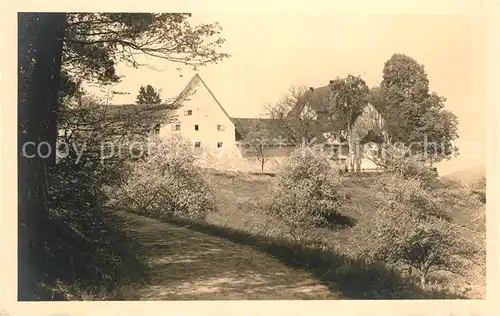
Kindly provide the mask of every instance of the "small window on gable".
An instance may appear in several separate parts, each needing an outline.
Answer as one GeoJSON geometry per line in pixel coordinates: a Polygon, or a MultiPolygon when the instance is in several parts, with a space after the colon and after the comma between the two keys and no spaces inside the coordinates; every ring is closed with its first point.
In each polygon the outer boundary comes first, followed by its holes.
{"type": "Polygon", "coordinates": [[[217,142],[217,147],[220,148],[223,146],[223,142],[217,142]]]}
{"type": "Polygon", "coordinates": [[[198,131],[199,129],[199,125],[195,125],[194,127],[195,131],[198,131]]]}
{"type": "Polygon", "coordinates": [[[177,125],[172,125],[172,130],[175,131],[180,131],[181,129],[181,125],[179,124],[175,124],[177,125]]]}
{"type": "Polygon", "coordinates": [[[197,148],[200,148],[201,146],[201,142],[199,141],[195,141],[194,145],[196,149],[197,148]]]}
{"type": "Polygon", "coordinates": [[[217,131],[224,131],[225,129],[224,125],[217,125],[217,131]]]}
{"type": "Polygon", "coordinates": [[[187,116],[191,116],[192,114],[192,110],[186,110],[185,112],[184,110],[184,115],[187,116]]]}

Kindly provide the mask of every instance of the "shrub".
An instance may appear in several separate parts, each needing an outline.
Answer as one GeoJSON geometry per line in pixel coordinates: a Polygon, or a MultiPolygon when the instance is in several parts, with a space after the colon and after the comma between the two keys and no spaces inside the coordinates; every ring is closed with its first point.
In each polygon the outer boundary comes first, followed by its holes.
{"type": "Polygon", "coordinates": [[[99,287],[108,297],[123,285],[142,280],[147,269],[147,261],[139,246],[128,232],[128,223],[113,211],[105,207],[107,197],[102,188],[103,184],[117,181],[115,172],[119,172],[121,168],[100,163],[99,152],[97,148],[88,148],[80,162],[76,164],[74,154],[62,159],[48,170],[49,208],[47,218],[40,225],[40,237],[44,246],[40,251],[40,260],[38,268],[42,270],[44,275],[39,281],[41,292],[36,294],[39,299],[78,299],[78,294],[68,297],[65,293],[69,284],[77,286],[82,292],[99,287]]]}
{"type": "Polygon", "coordinates": [[[461,273],[463,266],[463,258],[474,254],[474,248],[464,236],[458,227],[453,225],[444,219],[447,212],[446,204],[442,203],[425,190],[425,186],[418,180],[408,180],[396,175],[394,175],[383,188],[385,201],[378,206],[374,225],[372,254],[375,259],[380,260],[407,268],[410,274],[416,269],[422,286],[426,285],[428,274],[437,271],[448,271],[454,273],[461,273]]]}
{"type": "Polygon", "coordinates": [[[469,191],[477,198],[480,203],[485,204],[486,202],[486,180],[485,176],[481,176],[476,179],[469,184],[468,187],[469,191]]]}
{"type": "Polygon", "coordinates": [[[437,171],[426,163],[422,155],[410,154],[410,150],[405,147],[389,146],[385,153],[386,159],[386,168],[401,177],[407,179],[418,179],[424,188],[428,189],[436,187],[439,183],[437,171]]]}
{"type": "Polygon", "coordinates": [[[282,220],[289,229],[289,233],[295,240],[301,240],[307,237],[311,232],[311,228],[335,225],[335,219],[341,216],[339,212],[345,197],[339,192],[341,183],[339,178],[326,159],[320,154],[312,151],[298,150],[291,154],[281,167],[280,171],[274,180],[270,199],[267,201],[266,208],[270,214],[282,220]]]}
{"type": "Polygon", "coordinates": [[[201,219],[205,218],[207,212],[215,210],[215,203],[213,195],[199,167],[194,164],[196,159],[190,145],[180,137],[173,137],[166,140],[152,139],[148,145],[148,153],[142,158],[132,163],[132,170],[125,184],[120,187],[116,199],[120,205],[132,207],[142,212],[149,213],[160,213],[168,215],[201,219]]]}

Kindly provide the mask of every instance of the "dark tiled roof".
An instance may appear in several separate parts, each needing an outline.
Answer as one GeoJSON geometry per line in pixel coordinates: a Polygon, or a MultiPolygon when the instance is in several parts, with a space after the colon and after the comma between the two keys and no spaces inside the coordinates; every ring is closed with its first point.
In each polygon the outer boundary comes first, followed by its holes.
{"type": "Polygon", "coordinates": [[[248,140],[249,135],[253,129],[257,129],[264,133],[268,139],[276,139],[274,138],[284,137],[282,131],[278,127],[274,119],[268,118],[236,118],[232,117],[231,120],[235,125],[236,133],[236,141],[248,140]]]}
{"type": "Polygon", "coordinates": [[[304,108],[306,103],[310,108],[311,110],[315,112],[318,118],[318,128],[320,133],[327,132],[339,132],[347,128],[345,120],[341,112],[336,113],[330,110],[330,90],[329,86],[322,86],[324,87],[314,88],[305,92],[303,97],[299,100],[294,108],[288,113],[287,117],[291,119],[298,116],[304,108]],[[332,113],[337,115],[331,117],[332,113]]]}
{"type": "Polygon", "coordinates": [[[170,120],[176,118],[171,114],[174,109],[173,105],[169,104],[152,105],[148,104],[124,104],[120,105],[108,105],[103,112],[105,116],[108,126],[119,127],[126,129],[130,129],[130,132],[133,133],[137,131],[148,130],[160,124],[166,124],[170,120]]]}

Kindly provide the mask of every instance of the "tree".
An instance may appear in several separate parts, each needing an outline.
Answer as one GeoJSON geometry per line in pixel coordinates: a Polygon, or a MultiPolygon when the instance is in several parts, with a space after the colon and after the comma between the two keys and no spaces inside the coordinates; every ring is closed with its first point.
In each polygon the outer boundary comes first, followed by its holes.
{"type": "Polygon", "coordinates": [[[350,170],[354,170],[354,165],[357,156],[361,155],[359,148],[355,148],[360,139],[355,139],[355,135],[353,133],[353,127],[358,117],[362,114],[363,110],[368,103],[369,97],[369,89],[364,80],[360,77],[349,75],[345,78],[337,78],[336,80],[332,80],[329,85],[331,96],[331,108],[341,113],[347,132],[348,158],[348,162],[350,170]]]}
{"type": "Polygon", "coordinates": [[[413,153],[424,153],[431,164],[450,157],[457,150],[451,143],[458,137],[457,130],[458,119],[452,112],[445,110],[444,105],[446,99],[429,91],[429,83],[424,67],[411,57],[401,54],[394,54],[384,65],[382,81],[380,87],[381,94],[384,100],[385,106],[382,113],[387,122],[389,134],[394,142],[401,142],[410,147],[413,153]]]}
{"type": "Polygon", "coordinates": [[[151,85],[147,85],[146,87],[142,86],[140,87],[139,92],[136,103],[139,104],[161,104],[160,92],[154,89],[151,85]]]}
{"type": "MultiPolygon", "coordinates": [[[[37,289],[36,283],[41,277],[40,253],[48,243],[47,234],[55,224],[49,219],[47,203],[50,197],[48,183],[53,175],[48,172],[49,167],[54,166],[58,124],[64,113],[74,107],[75,102],[85,94],[82,88],[82,81],[104,85],[119,82],[120,77],[116,72],[116,64],[126,62],[135,67],[143,66],[134,59],[137,54],[143,54],[195,67],[222,60],[229,55],[217,51],[224,41],[219,37],[220,29],[217,24],[203,24],[192,28],[187,20],[191,14],[95,13],[20,13],[18,17],[19,73],[18,79],[19,147],[20,156],[18,165],[19,185],[19,241],[18,245],[19,263],[19,300],[32,299],[37,289]],[[34,151],[43,141],[51,151],[49,155],[46,149],[42,157],[36,154],[30,158],[34,151]],[[35,146],[27,147],[32,141],[35,146]]],[[[68,191],[67,200],[71,201],[71,194],[78,194],[78,189],[68,191]]],[[[94,126],[102,126],[101,122],[95,122],[94,126]]]]}
{"type": "Polygon", "coordinates": [[[249,153],[254,156],[256,160],[260,163],[261,169],[261,173],[264,173],[264,167],[266,162],[270,159],[269,154],[269,149],[271,144],[271,140],[265,127],[262,122],[258,121],[250,127],[250,130],[247,136],[248,141],[246,143],[249,147],[249,153]]]}
{"type": "Polygon", "coordinates": [[[18,225],[18,277],[19,287],[18,300],[25,300],[31,298],[33,294],[37,292],[36,282],[42,275],[38,265],[43,247],[43,236],[48,216],[47,211],[48,198],[47,181],[47,167],[53,164],[55,157],[54,151],[57,132],[56,125],[57,100],[61,65],[62,45],[61,39],[65,31],[65,14],[37,14],[25,13],[18,16],[18,135],[18,196],[19,200],[18,225]],[[48,146],[41,155],[36,153],[36,147],[43,142],[47,142],[48,146]],[[28,146],[31,141],[34,146],[28,146]]]}
{"type": "Polygon", "coordinates": [[[300,146],[315,141],[321,141],[320,124],[318,111],[321,115],[321,109],[327,110],[328,106],[328,96],[324,95],[317,97],[308,89],[304,87],[291,87],[288,93],[280,100],[276,103],[267,106],[266,113],[273,121],[279,134],[288,142],[297,146],[300,146]]]}

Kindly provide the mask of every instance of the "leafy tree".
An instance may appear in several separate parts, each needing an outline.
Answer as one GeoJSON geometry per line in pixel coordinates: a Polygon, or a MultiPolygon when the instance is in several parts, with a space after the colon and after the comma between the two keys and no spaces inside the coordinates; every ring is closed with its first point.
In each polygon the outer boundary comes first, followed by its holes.
{"type": "Polygon", "coordinates": [[[296,240],[302,240],[310,235],[312,228],[319,227],[335,226],[336,220],[341,217],[340,210],[345,197],[340,191],[340,179],[326,158],[319,152],[298,149],[290,155],[282,166],[274,181],[272,191],[266,206],[269,213],[283,221],[289,230],[289,234],[296,240]]]}
{"type": "MultiPolygon", "coordinates": [[[[49,201],[60,189],[51,186],[54,174],[48,171],[54,165],[56,142],[58,135],[58,124],[65,120],[69,126],[75,117],[66,113],[73,110],[85,94],[82,88],[82,82],[104,85],[119,82],[120,77],[116,72],[116,64],[126,62],[135,67],[142,66],[135,59],[136,54],[143,54],[195,67],[222,60],[229,55],[217,51],[224,41],[219,37],[220,29],[217,24],[204,24],[192,27],[188,21],[190,14],[96,13],[20,13],[18,17],[19,73],[18,79],[19,147],[20,156],[18,165],[19,183],[19,300],[32,299],[37,290],[37,283],[45,273],[57,278],[58,269],[48,268],[43,263],[42,249],[56,249],[46,245],[59,237],[49,238],[51,233],[58,234],[59,230],[53,229],[55,223],[49,215],[49,201]],[[52,152],[44,156],[37,155],[30,157],[36,147],[27,147],[26,155],[21,151],[28,142],[40,143],[47,142],[52,152]]],[[[62,168],[59,175],[74,179],[78,178],[79,171],[73,168],[68,169],[62,168]]],[[[69,186],[65,201],[71,201],[73,196],[82,190],[69,186]]],[[[96,119],[87,128],[106,127],[105,122],[96,119]]],[[[102,233],[99,242],[107,242],[102,233]]],[[[105,107],[100,118],[105,117],[107,112],[105,107]]],[[[95,154],[92,159],[100,159],[95,154]]],[[[99,186],[88,189],[94,191],[99,186]]]]}
{"type": "Polygon", "coordinates": [[[384,64],[383,79],[380,86],[380,90],[385,106],[383,113],[388,125],[388,131],[394,142],[401,142],[410,147],[413,153],[425,153],[427,161],[434,163],[451,156],[457,149],[451,144],[458,136],[457,131],[457,118],[452,112],[445,110],[444,105],[446,99],[429,91],[429,82],[424,67],[411,57],[401,54],[395,54],[384,64]]]}
{"type": "Polygon", "coordinates": [[[154,89],[155,88],[150,85],[145,86],[147,87],[142,86],[140,87],[139,92],[136,103],[139,104],[160,104],[161,102],[160,92],[154,89]]]}
{"type": "Polygon", "coordinates": [[[359,140],[354,138],[353,127],[357,118],[361,115],[363,110],[368,103],[370,91],[364,80],[360,77],[350,75],[345,78],[338,78],[330,82],[330,88],[332,107],[335,110],[341,113],[347,131],[348,157],[348,162],[350,170],[354,170],[354,164],[356,160],[356,156],[361,154],[359,150],[354,148],[359,140]]]}

